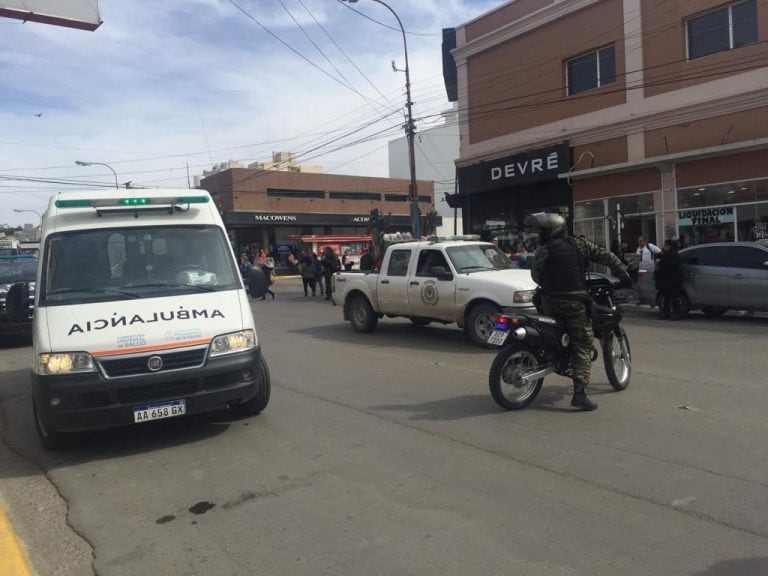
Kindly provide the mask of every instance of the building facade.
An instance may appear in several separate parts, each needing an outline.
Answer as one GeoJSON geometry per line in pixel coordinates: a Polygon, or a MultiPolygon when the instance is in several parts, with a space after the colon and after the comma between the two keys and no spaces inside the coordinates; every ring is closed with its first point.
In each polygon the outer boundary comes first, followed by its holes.
{"type": "Polygon", "coordinates": [[[555,209],[568,217],[575,231],[606,245],[627,239],[632,247],[640,235],[656,242],[679,237],[684,243],[768,239],[768,5],[755,0],[514,0],[456,29],[456,47],[452,52],[456,64],[461,142],[458,164],[459,192],[448,201],[462,208],[466,231],[496,230],[512,238],[523,234],[522,222],[527,213],[555,209]]]}
{"type": "MultiPolygon", "coordinates": [[[[237,253],[256,253],[262,248],[274,257],[278,268],[287,267],[287,257],[292,249],[301,249],[302,237],[312,237],[313,242],[322,244],[322,237],[333,238],[334,245],[340,245],[344,237],[369,236],[371,211],[375,209],[388,221],[390,231],[410,232],[411,226],[409,188],[410,180],[325,174],[299,171],[283,171],[237,168],[229,168],[207,176],[200,181],[200,187],[210,192],[219,206],[224,222],[237,253]]],[[[418,183],[419,207],[422,214],[434,209],[433,182],[419,179],[418,183]]],[[[351,250],[358,251],[360,247],[356,245],[351,250]]]]}

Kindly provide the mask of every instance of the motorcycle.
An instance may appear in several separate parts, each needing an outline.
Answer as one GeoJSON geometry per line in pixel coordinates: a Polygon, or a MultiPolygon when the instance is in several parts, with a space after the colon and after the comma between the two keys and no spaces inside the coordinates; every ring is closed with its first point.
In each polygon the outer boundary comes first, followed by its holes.
{"type": "MultiPolygon", "coordinates": [[[[569,378],[573,377],[573,350],[564,322],[542,314],[538,303],[538,312],[514,312],[497,314],[494,318],[494,329],[487,343],[502,346],[494,360],[489,373],[489,384],[491,395],[498,404],[508,410],[523,409],[539,395],[545,375],[553,373],[569,378]]],[[[620,285],[602,274],[590,273],[586,279],[590,299],[591,319],[595,339],[599,340],[607,376],[612,387],[619,391],[628,388],[631,374],[631,356],[629,338],[620,323],[624,313],[618,303],[627,299],[616,292],[620,285]]],[[[596,361],[598,356],[597,349],[593,348],[592,362],[596,361]]]]}

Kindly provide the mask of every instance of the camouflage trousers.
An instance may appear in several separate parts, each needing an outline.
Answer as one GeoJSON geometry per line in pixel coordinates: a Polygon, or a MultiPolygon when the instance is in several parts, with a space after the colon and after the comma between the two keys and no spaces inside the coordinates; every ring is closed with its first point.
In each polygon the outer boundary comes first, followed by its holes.
{"type": "Polygon", "coordinates": [[[543,310],[545,314],[564,321],[571,340],[571,345],[573,349],[573,382],[576,387],[586,387],[590,381],[591,366],[593,350],[593,333],[591,320],[588,314],[585,301],[580,300],[552,297],[544,295],[543,300],[543,310]]]}

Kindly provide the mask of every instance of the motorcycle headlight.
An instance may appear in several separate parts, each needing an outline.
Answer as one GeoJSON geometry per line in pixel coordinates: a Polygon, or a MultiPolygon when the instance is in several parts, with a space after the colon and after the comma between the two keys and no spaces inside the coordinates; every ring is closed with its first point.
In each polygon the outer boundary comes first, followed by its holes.
{"type": "Polygon", "coordinates": [[[47,353],[39,354],[37,358],[37,373],[43,375],[56,375],[78,373],[92,372],[96,370],[93,359],[89,353],[85,352],[71,352],[69,353],[47,353]]]}
{"type": "Polygon", "coordinates": [[[535,290],[526,290],[522,291],[516,291],[513,296],[513,303],[531,303],[535,292],[535,290]]]}
{"type": "Polygon", "coordinates": [[[254,331],[249,329],[228,334],[220,335],[214,338],[210,345],[210,357],[214,357],[239,352],[246,351],[254,348],[256,340],[254,331]]]}

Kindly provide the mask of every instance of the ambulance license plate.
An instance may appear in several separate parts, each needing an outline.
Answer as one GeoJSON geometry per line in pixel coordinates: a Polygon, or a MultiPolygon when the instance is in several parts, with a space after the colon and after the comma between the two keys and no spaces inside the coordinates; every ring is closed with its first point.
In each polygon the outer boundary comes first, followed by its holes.
{"type": "Polygon", "coordinates": [[[140,423],[184,415],[186,412],[185,400],[181,399],[162,403],[148,405],[138,406],[134,408],[134,423],[140,423]]]}
{"type": "Polygon", "coordinates": [[[499,346],[503,345],[509,335],[509,331],[493,330],[487,342],[490,345],[494,345],[499,346]]]}

